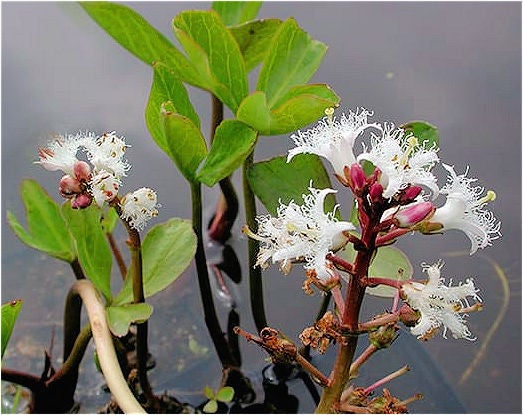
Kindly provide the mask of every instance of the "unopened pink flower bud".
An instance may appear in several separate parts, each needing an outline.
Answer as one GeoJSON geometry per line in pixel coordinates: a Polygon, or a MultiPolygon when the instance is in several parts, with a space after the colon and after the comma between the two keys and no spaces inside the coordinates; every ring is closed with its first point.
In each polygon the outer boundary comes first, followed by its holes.
{"type": "Polygon", "coordinates": [[[91,175],[91,169],[89,165],[89,164],[84,161],[77,161],[74,165],[73,170],[76,178],[80,181],[87,181],[90,179],[91,175]]]}
{"type": "Polygon", "coordinates": [[[407,228],[411,227],[415,225],[434,213],[435,209],[434,205],[430,202],[421,202],[406,207],[400,210],[394,217],[396,222],[399,227],[403,228],[407,228]]]}
{"type": "Polygon", "coordinates": [[[371,199],[372,202],[376,202],[380,200],[382,198],[383,190],[384,190],[382,185],[381,184],[376,182],[372,184],[369,190],[369,195],[371,199]]]}
{"type": "Polygon", "coordinates": [[[352,189],[356,192],[362,190],[365,185],[366,181],[366,177],[364,172],[360,164],[359,163],[355,163],[350,166],[350,177],[352,185],[352,189]]]}
{"type": "Polygon", "coordinates": [[[84,193],[78,195],[71,200],[71,207],[74,209],[81,209],[86,208],[90,205],[92,201],[92,197],[88,194],[84,193]]]}
{"type": "Polygon", "coordinates": [[[79,181],[69,175],[64,175],[61,179],[59,185],[59,191],[62,197],[71,198],[75,195],[81,193],[81,186],[79,181]]]}
{"type": "Polygon", "coordinates": [[[409,186],[404,190],[404,194],[402,196],[402,201],[409,202],[411,202],[415,200],[417,196],[421,193],[423,187],[412,185],[410,186],[409,186]]]}

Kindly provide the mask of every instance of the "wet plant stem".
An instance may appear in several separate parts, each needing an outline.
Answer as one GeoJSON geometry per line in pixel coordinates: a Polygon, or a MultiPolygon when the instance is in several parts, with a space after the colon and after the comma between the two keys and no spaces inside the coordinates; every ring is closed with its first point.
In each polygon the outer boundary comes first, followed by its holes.
{"type": "Polygon", "coordinates": [[[85,279],[86,278],[82,268],[77,257],[70,263],[70,265],[77,280],[85,279]]]}
{"type": "MultiPolygon", "coordinates": [[[[87,347],[92,336],[91,328],[90,325],[85,325],[76,338],[76,340],[67,358],[59,369],[46,383],[49,383],[66,377],[75,376],[75,382],[73,390],[76,389],[76,379],[78,375],[78,369],[87,347]]],[[[70,383],[70,378],[68,378],[68,383],[70,383]]]]}
{"type": "MultiPolygon", "coordinates": [[[[248,238],[248,256],[249,278],[249,283],[251,310],[256,327],[259,333],[267,324],[264,302],[262,274],[260,267],[255,266],[259,249],[259,241],[252,238],[248,238]]],[[[243,187],[245,210],[245,215],[247,226],[254,231],[256,227],[256,207],[255,196],[251,188],[247,178],[248,170],[253,163],[254,157],[253,151],[247,158],[243,165],[243,187]]]]}
{"type": "Polygon", "coordinates": [[[125,379],[121,371],[114,347],[112,337],[106,320],[105,309],[92,283],[86,280],[82,280],[75,283],[72,287],[73,293],[80,296],[86,308],[90,324],[92,335],[94,340],[100,364],[106,382],[109,388],[116,399],[117,403],[124,413],[145,413],[144,409],[142,408],[129,388],[125,379]]]}
{"type": "Polygon", "coordinates": [[[217,316],[212,293],[203,241],[202,216],[202,208],[201,185],[197,182],[191,184],[192,218],[193,229],[197,237],[197,246],[195,258],[201,300],[203,306],[205,322],[221,363],[224,368],[231,366],[237,366],[237,362],[233,357],[226,341],[217,316]]]}

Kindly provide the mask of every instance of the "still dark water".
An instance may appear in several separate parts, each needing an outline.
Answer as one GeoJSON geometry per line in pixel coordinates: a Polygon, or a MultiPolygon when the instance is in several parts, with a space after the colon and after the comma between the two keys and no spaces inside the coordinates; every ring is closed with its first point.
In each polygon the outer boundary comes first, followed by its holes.
{"type": "MultiPolygon", "coordinates": [[[[453,231],[442,237],[415,237],[401,244],[418,272],[420,263],[444,258],[446,276],[460,280],[473,275],[486,309],[469,317],[469,327],[478,339],[474,342],[438,339],[421,345],[405,332],[391,350],[370,361],[360,379],[363,386],[409,362],[413,371],[387,386],[402,399],[421,391],[426,399],[411,406],[413,412],[521,413],[521,5],[517,3],[264,3],[259,17],[295,18],[311,35],[330,46],[326,57],[312,81],[330,84],[342,99],[342,108],[361,106],[375,110],[376,119],[400,122],[424,118],[439,127],[442,159],[460,170],[470,164],[470,172],[487,188],[495,188],[498,198],[491,208],[502,221],[503,239],[473,257],[456,255],[469,245],[463,234],[453,231]],[[482,357],[467,381],[459,383],[462,375],[479,353],[482,357]],[[507,296],[492,261],[500,266],[509,288],[507,296]],[[502,320],[492,336],[489,332],[496,319],[502,320]]],[[[95,131],[118,130],[132,146],[127,155],[133,166],[124,190],[146,185],[157,189],[162,208],[157,223],[173,216],[189,218],[189,189],[168,159],[154,144],[147,133],[143,115],[152,78],[151,70],[114,43],[73,3],[2,3],[2,216],[9,209],[21,217],[24,211],[17,192],[21,178],[34,177],[54,195],[58,177],[32,164],[36,157],[36,147],[45,143],[51,134],[90,129],[95,131]]],[[[2,302],[23,297],[25,303],[3,363],[7,366],[40,374],[44,347],[48,349],[53,329],[56,333],[54,357],[60,356],[63,299],[73,277],[68,266],[24,247],[2,221],[2,302]]],[[[194,404],[200,402],[203,386],[219,386],[220,368],[201,315],[193,267],[171,287],[151,300],[156,310],[150,323],[151,351],[160,364],[150,374],[155,392],[167,391],[194,404]]],[[[294,339],[315,314],[320,298],[303,296],[299,271],[283,278],[274,268],[264,275],[268,320],[294,339]]],[[[101,390],[102,378],[95,371],[90,352],[84,358],[78,394],[82,412],[94,412],[107,398],[101,390]]],[[[209,9],[210,3],[149,3],[130,4],[170,39],[169,20],[183,9],[209,9]]],[[[261,373],[266,355],[254,346],[241,342],[243,369],[257,386],[257,395],[262,400],[261,373]]],[[[243,281],[239,286],[229,282],[239,310],[242,328],[254,332],[248,304],[246,266],[242,261],[243,281]]],[[[288,137],[261,138],[255,154],[258,160],[285,153],[291,145],[288,137]]],[[[312,411],[312,399],[298,379],[289,383],[290,393],[300,397],[299,412],[312,411]]],[[[209,119],[210,102],[206,93],[190,90],[204,126],[209,119]]],[[[240,217],[231,244],[243,262],[247,242],[238,233],[244,218],[240,217]]],[[[365,316],[390,307],[390,303],[372,298],[364,311],[365,316]]],[[[214,189],[205,191],[206,217],[211,217],[217,194],[214,189]]],[[[215,298],[224,324],[229,305],[215,298]]],[[[220,256],[220,249],[209,248],[211,262],[220,256]]],[[[319,366],[328,363],[329,356],[317,362],[319,366]]],[[[238,173],[233,179],[240,190],[238,173]]],[[[117,235],[122,246],[124,235],[117,235]]]]}

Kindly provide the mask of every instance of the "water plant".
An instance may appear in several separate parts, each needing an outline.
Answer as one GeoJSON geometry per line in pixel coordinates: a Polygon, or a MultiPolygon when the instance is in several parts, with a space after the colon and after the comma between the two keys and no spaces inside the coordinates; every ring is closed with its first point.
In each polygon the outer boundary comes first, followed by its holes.
{"type": "MultiPolygon", "coordinates": [[[[417,338],[428,341],[439,330],[456,338],[474,340],[464,315],[482,308],[479,292],[471,278],[457,284],[445,283],[442,262],[421,265],[428,279],[416,278],[406,255],[393,245],[415,233],[430,236],[458,228],[471,239],[470,255],[488,246],[500,236],[500,223],[486,205],[495,199],[495,193],[474,185],[475,179],[448,164],[441,164],[448,174],[442,186],[433,170],[440,162],[438,129],[426,121],[412,121],[399,124],[372,120],[374,112],[358,107],[336,116],[340,98],[327,84],[309,84],[328,47],[305,32],[294,19],[256,19],[260,2],[214,2],[211,10],[188,10],[175,16],[171,26],[183,52],[128,6],[104,2],[85,2],[80,5],[110,36],[151,68],[152,83],[144,117],[152,139],[170,158],[191,192],[192,220],[170,218],[146,231],[149,219],[162,215],[156,191],[148,187],[121,194],[130,166],[125,157],[129,141],[110,129],[104,133],[84,132],[59,136],[38,151],[37,163],[50,172],[60,172],[59,193],[65,201],[60,205],[34,180],[23,180],[20,193],[26,209],[26,228],[12,212],[8,212],[9,225],[22,242],[50,256],[70,264],[74,277],[65,300],[63,363],[55,370],[52,357],[46,354],[42,376],[2,367],[2,378],[31,389],[33,412],[67,412],[73,407],[79,367],[91,337],[96,345],[96,358],[118,408],[125,412],[183,411],[184,405],[176,397],[156,394],[147,375],[150,368],[148,321],[154,314],[146,299],[173,284],[194,259],[205,323],[222,368],[222,380],[217,392],[206,385],[201,411],[214,413],[227,403],[239,411],[252,411],[253,389],[242,369],[238,342],[240,336],[266,349],[279,374],[297,373],[316,395],[315,383],[321,388],[316,411],[320,413],[343,412],[406,412],[408,404],[420,398],[419,392],[403,400],[384,388],[380,396],[373,396],[379,387],[410,370],[405,366],[367,386],[357,386],[356,375],[372,355],[393,345],[401,323],[417,338]],[[303,264],[305,294],[321,293],[320,312],[299,336],[288,336],[267,318],[261,271],[276,262],[285,275],[297,264],[303,264]],[[211,277],[234,273],[236,257],[226,244],[241,206],[245,210],[251,315],[258,333],[245,332],[232,304],[224,331],[215,304],[211,277]],[[265,136],[289,135],[295,146],[286,154],[255,163],[255,147],[265,136]],[[199,113],[190,100],[186,84],[207,91],[212,107],[209,140],[203,132],[199,113]],[[391,309],[365,321],[359,314],[368,294],[391,298],[391,309]],[[218,185],[222,194],[206,231],[202,215],[205,189],[218,185]],[[205,233],[223,245],[223,255],[233,259],[226,264],[209,264],[204,240],[205,233]],[[322,355],[334,344],[337,350],[330,374],[323,373],[311,360],[311,349],[322,355]],[[125,228],[130,261],[128,265],[112,235],[119,222],[125,228]],[[111,279],[113,257],[122,277],[123,287],[115,291],[111,279]],[[238,198],[230,176],[241,169],[243,201],[238,198]],[[358,340],[367,335],[369,344],[361,355],[356,355],[358,340]],[[81,305],[85,306],[89,323],[81,328],[81,305]],[[269,214],[258,215],[255,198],[262,203],[269,214]],[[130,360],[127,350],[134,350],[135,359],[130,360]],[[225,120],[225,107],[232,116],[225,120]],[[352,212],[344,219],[341,212],[352,212]]],[[[2,307],[2,356],[22,303],[16,300],[2,307]]],[[[264,410],[281,410],[279,403],[266,397],[264,410]]]]}

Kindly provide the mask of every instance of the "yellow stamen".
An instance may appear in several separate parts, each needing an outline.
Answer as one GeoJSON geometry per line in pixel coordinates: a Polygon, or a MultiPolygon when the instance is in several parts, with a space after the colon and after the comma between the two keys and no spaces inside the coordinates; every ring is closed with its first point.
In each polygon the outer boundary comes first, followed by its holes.
{"type": "Polygon", "coordinates": [[[486,195],[477,202],[480,204],[482,204],[490,202],[496,200],[496,193],[492,190],[488,190],[486,195]]]}
{"type": "Polygon", "coordinates": [[[334,109],[333,107],[329,107],[324,110],[324,112],[327,117],[328,124],[332,127],[333,123],[333,119],[334,109]]]}

